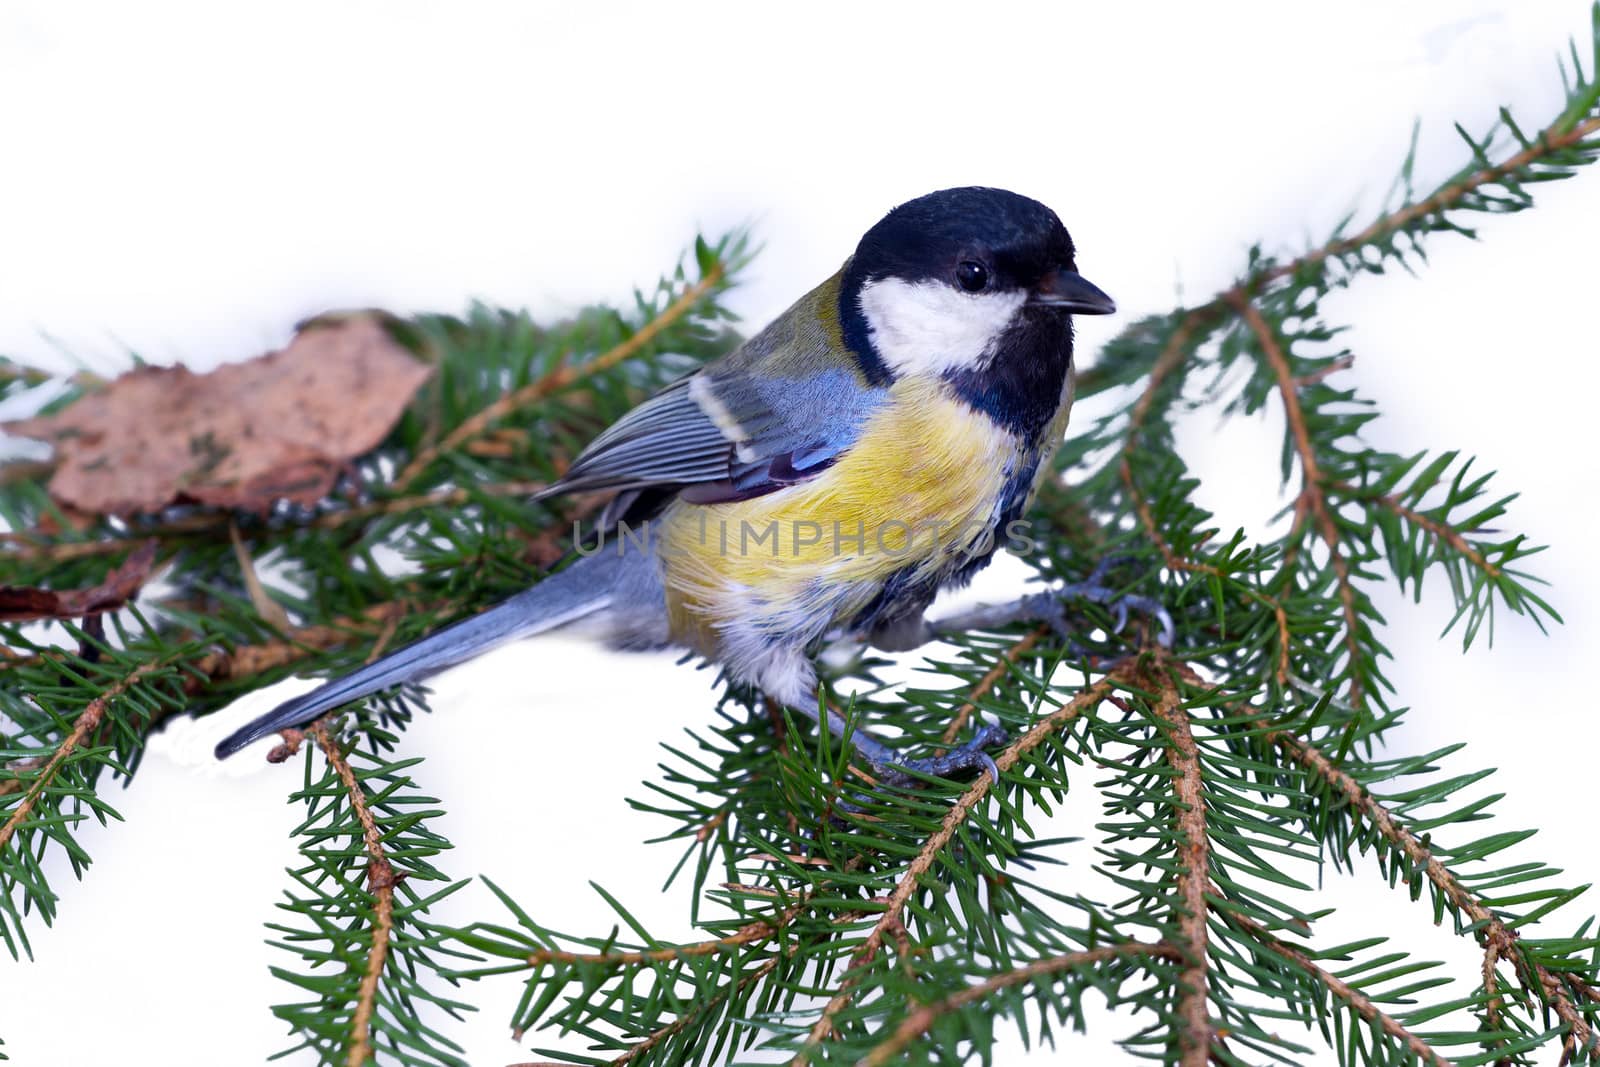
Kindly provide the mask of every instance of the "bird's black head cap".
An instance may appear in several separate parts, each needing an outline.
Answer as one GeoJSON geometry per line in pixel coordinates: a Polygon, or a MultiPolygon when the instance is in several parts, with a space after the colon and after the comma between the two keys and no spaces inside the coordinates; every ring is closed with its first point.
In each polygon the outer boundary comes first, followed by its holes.
{"type": "MultiPolygon", "coordinates": [[[[869,382],[885,386],[907,368],[936,367],[958,396],[1025,440],[1036,440],[1058,412],[1071,367],[1073,315],[1113,313],[1115,302],[1077,272],[1073,242],[1055,212],[1036,200],[993,187],[961,187],[934,192],[898,206],[864,235],[841,280],[838,302],[843,338],[869,382]],[[926,354],[901,347],[890,353],[880,350],[866,305],[875,285],[948,286],[953,300],[913,298],[900,304],[905,313],[951,323],[951,336],[967,350],[940,351],[935,339],[926,354]],[[980,349],[973,348],[970,328],[973,323],[994,331],[980,349]]],[[[897,313],[884,299],[903,299],[904,293],[892,288],[872,300],[877,318],[897,313]]]]}
{"type": "Polygon", "coordinates": [[[909,281],[946,280],[958,285],[955,273],[963,262],[978,262],[989,271],[989,286],[998,289],[1029,288],[1050,271],[1074,268],[1074,247],[1065,226],[1050,208],[1030,198],[995,187],[961,187],[934,192],[897,206],[864,235],[853,258],[850,272],[859,283],[891,276],[909,281]]]}
{"type": "MultiPolygon", "coordinates": [[[[898,205],[863,236],[842,277],[839,299],[844,342],[856,355],[868,380],[885,385],[892,377],[872,345],[867,324],[857,301],[864,285],[888,277],[912,283],[937,282],[972,291],[1033,290],[1056,277],[1076,279],[1075,248],[1066,229],[1052,209],[1035,200],[1003,189],[974,186],[940,190],[898,205]]],[[[1060,328],[1071,333],[1063,314],[1060,328]]],[[[1086,311],[1082,304],[1062,310],[1086,311]]],[[[1090,286],[1095,297],[1106,299],[1090,286]]]]}

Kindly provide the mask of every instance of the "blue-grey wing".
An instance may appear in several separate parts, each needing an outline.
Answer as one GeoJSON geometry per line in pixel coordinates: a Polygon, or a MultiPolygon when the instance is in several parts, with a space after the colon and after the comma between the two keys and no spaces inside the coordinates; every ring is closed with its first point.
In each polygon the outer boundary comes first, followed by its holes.
{"type": "Polygon", "coordinates": [[[672,483],[709,481],[727,476],[735,445],[705,413],[689,393],[693,376],[674,383],[639,405],[594,439],[580,454],[553,490],[574,491],[639,488],[672,483]]]}
{"type": "Polygon", "coordinates": [[[684,499],[702,503],[751,497],[809,478],[825,469],[854,442],[863,423],[885,399],[885,390],[869,384],[845,352],[835,332],[817,321],[816,308],[827,306],[832,278],[768,328],[728,356],[666,387],[605,430],[579,455],[560,482],[545,493],[610,489],[631,490],[676,486],[684,499]]]}
{"type": "Polygon", "coordinates": [[[578,457],[549,493],[679,486],[684,499],[704,503],[759,495],[819,474],[855,441],[861,423],[882,400],[881,392],[859,383],[847,369],[826,370],[806,378],[764,378],[748,373],[721,373],[713,366],[673,384],[638,406],[597,437],[578,457]]]}

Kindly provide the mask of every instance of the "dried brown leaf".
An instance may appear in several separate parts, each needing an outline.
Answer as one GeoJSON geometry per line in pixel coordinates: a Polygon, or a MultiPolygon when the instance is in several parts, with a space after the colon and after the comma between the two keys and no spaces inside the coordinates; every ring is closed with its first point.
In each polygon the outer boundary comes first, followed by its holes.
{"type": "Polygon", "coordinates": [[[0,586],[0,622],[23,622],[47,619],[65,619],[97,614],[118,608],[134,597],[147,579],[156,556],[158,541],[151,539],[142,543],[98,585],[86,589],[68,590],[50,590],[34,587],[0,586]]]}
{"type": "Polygon", "coordinates": [[[97,514],[141,514],[188,502],[263,512],[281,500],[310,505],[326,495],[349,460],[379,445],[431,371],[400,346],[371,316],[356,316],[301,331],[286,349],[199,375],[182,366],[137,368],[55,414],[7,424],[11,432],[52,442],[58,465],[49,485],[51,495],[66,506],[97,514]]]}

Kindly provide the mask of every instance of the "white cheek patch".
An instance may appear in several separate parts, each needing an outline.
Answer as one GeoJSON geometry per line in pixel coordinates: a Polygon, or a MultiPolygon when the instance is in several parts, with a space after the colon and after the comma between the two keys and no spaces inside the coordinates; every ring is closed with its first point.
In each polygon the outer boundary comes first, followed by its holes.
{"type": "Polygon", "coordinates": [[[938,281],[909,282],[891,277],[865,283],[858,300],[878,354],[895,375],[938,374],[951,369],[969,369],[981,366],[992,356],[995,343],[1026,300],[1024,291],[970,294],[938,281]]]}

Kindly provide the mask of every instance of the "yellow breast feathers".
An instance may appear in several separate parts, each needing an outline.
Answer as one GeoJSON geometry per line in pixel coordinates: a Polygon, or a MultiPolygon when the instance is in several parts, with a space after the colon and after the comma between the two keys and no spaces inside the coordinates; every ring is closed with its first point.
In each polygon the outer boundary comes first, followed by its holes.
{"type": "Polygon", "coordinates": [[[732,625],[793,634],[850,617],[868,604],[888,576],[908,568],[927,572],[950,566],[990,543],[1001,495],[1019,460],[1019,444],[1011,434],[951,396],[940,381],[903,379],[891,387],[891,397],[866,424],[859,439],[831,468],[805,482],[749,500],[709,505],[672,504],[660,519],[657,542],[674,636],[705,649],[732,625]]]}

